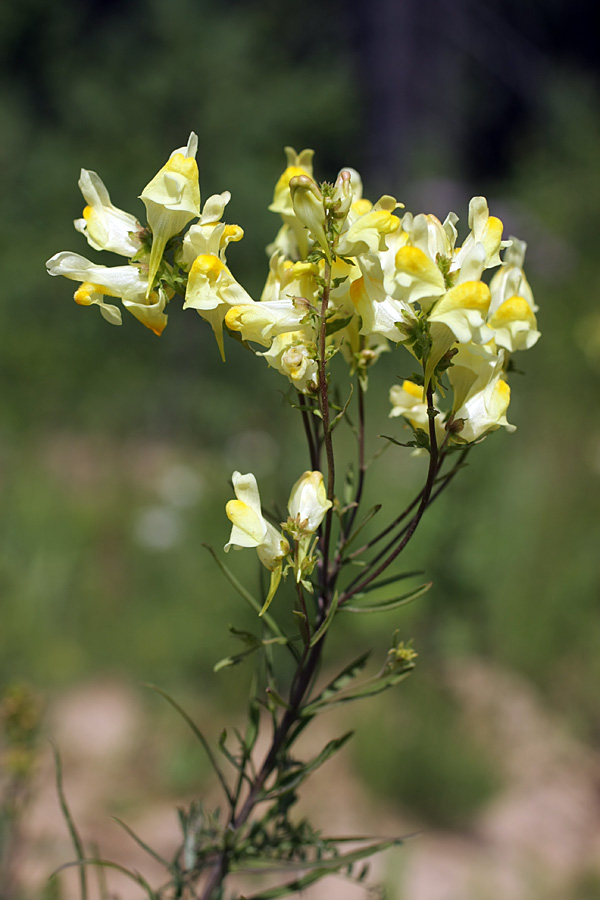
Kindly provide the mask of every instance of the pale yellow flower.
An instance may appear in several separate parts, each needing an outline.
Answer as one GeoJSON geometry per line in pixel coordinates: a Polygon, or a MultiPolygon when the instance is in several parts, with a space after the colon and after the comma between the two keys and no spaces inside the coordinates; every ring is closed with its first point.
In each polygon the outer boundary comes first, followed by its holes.
{"type": "Polygon", "coordinates": [[[87,204],[83,211],[83,217],[74,221],[75,228],[85,236],[90,246],[97,250],[108,250],[127,257],[132,257],[141,249],[140,232],[142,227],[134,216],[114,206],[105,185],[96,173],[82,168],[78,185],[87,204]]]}
{"type": "Polygon", "coordinates": [[[261,613],[262,616],[270,604],[281,579],[283,562],[290,549],[288,541],[274,526],[265,519],[262,513],[259,493],[255,476],[251,473],[243,474],[237,471],[233,473],[232,480],[236,499],[228,501],[225,512],[232,523],[230,538],[224,548],[227,553],[232,546],[237,549],[244,548],[255,548],[261,562],[271,573],[270,589],[261,613]]]}
{"type": "Polygon", "coordinates": [[[149,262],[148,291],[151,289],[160,264],[167,241],[178,233],[194,218],[200,215],[200,195],[198,169],[195,157],[197,150],[197,137],[192,131],[186,147],[174,151],[168,161],[145,187],[140,196],[146,207],[148,221],[153,237],[149,262]]]}
{"type": "Polygon", "coordinates": [[[225,359],[222,328],[225,317],[231,307],[241,304],[251,304],[255,302],[235,279],[226,265],[216,254],[203,254],[195,259],[190,269],[183,308],[193,308],[210,324],[214,332],[222,358],[225,359]]]}
{"type": "Polygon", "coordinates": [[[297,481],[292,489],[288,503],[288,512],[293,524],[294,532],[298,535],[305,536],[313,534],[320,526],[326,513],[332,506],[332,501],[327,498],[323,477],[321,471],[306,471],[297,481]]]}
{"type": "Polygon", "coordinates": [[[104,318],[112,324],[121,324],[121,314],[119,309],[113,305],[104,303],[103,296],[119,297],[124,305],[140,322],[160,336],[167,322],[167,317],[164,310],[169,298],[162,288],[147,294],[147,278],[136,265],[130,265],[111,267],[96,265],[78,254],[67,252],[59,252],[46,262],[49,275],[62,275],[70,279],[83,282],[73,297],[77,303],[84,306],[97,305],[104,318]]]}

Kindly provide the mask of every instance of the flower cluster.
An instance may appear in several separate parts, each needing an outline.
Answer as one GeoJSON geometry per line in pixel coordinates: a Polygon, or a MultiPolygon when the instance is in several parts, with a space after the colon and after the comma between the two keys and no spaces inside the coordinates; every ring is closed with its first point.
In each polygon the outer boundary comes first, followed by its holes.
{"type": "Polygon", "coordinates": [[[236,471],[231,478],[236,498],[227,502],[226,513],[232,524],[230,539],[224,548],[226,552],[231,548],[255,548],[261,563],[272,573],[270,587],[261,615],[267,610],[279,585],[284,568],[294,567],[296,581],[311,591],[312,587],[308,579],[316,562],[314,552],[314,536],[332,503],[326,496],[322,473],[318,471],[307,471],[298,480],[292,488],[288,504],[289,518],[281,527],[293,541],[294,549],[281,531],[265,518],[262,512],[260,497],[255,476],[251,473],[243,474],[236,471]]]}
{"type": "Polygon", "coordinates": [[[212,195],[201,209],[196,156],[197,138],[192,132],[186,147],[178,149],[141,192],[149,224],[144,228],[134,216],[115,207],[99,176],[83,169],[79,184],[87,205],[75,225],[94,249],[109,250],[128,258],[126,265],[107,268],[72,252],[59,252],[47,262],[48,271],[80,282],[74,298],[81,305],[97,305],[107,321],[121,324],[121,310],[105,298],[120,298],[124,307],[158,335],[167,323],[166,306],[178,291],[184,298],[183,307],[194,309],[211,325],[224,360],[224,328],[284,376],[302,395],[317,395],[325,370],[318,363],[340,352],[366,388],[368,369],[391,344],[404,345],[418,363],[416,375],[391,389],[392,416],[402,416],[415,429],[426,430],[428,387],[452,394],[444,409],[436,408],[439,440],[454,443],[472,442],[500,426],[512,429],[506,417],[511,393],[507,381],[511,354],[531,347],[538,340],[534,300],[523,270],[525,244],[514,238],[503,240],[501,220],[490,215],[485,198],[476,196],[469,204],[469,232],[459,247],[456,215],[450,212],[443,223],[432,214],[411,215],[392,196],[384,195],[374,204],[362,196],[362,181],[354,169],[343,169],[333,184],[319,184],[313,179],[312,151],[286,148],[287,166],[277,183],[269,209],[281,217],[281,227],[269,248],[269,271],[261,297],[256,301],[237,281],[226,264],[228,243],[242,239],[242,228],[221,221],[231,194],[212,195]],[[488,284],[483,278],[490,269],[497,269],[488,284]]]}

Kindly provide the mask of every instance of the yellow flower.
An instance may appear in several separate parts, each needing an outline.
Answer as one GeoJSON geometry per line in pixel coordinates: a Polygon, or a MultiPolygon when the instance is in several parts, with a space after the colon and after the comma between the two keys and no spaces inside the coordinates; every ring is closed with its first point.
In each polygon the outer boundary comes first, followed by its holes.
{"type": "Polygon", "coordinates": [[[510,400],[510,388],[502,378],[505,352],[501,350],[497,355],[491,344],[484,347],[473,345],[459,345],[458,352],[453,360],[454,365],[449,369],[449,378],[454,390],[453,412],[455,421],[461,423],[461,428],[458,433],[459,439],[471,442],[502,426],[509,431],[514,431],[516,427],[507,421],[506,414],[510,400]]]}
{"type": "Polygon", "coordinates": [[[112,324],[121,324],[121,313],[117,306],[104,303],[104,296],[116,297],[120,298],[124,306],[140,321],[157,335],[161,334],[167,322],[167,317],[164,310],[169,298],[162,288],[148,294],[146,277],[136,265],[110,267],[95,265],[84,257],[67,251],[56,254],[47,261],[46,265],[50,275],[62,275],[68,278],[82,283],[73,297],[77,303],[84,306],[97,305],[104,318],[112,324]]]}
{"type": "Polygon", "coordinates": [[[222,358],[225,359],[222,329],[225,317],[231,307],[241,304],[254,304],[253,300],[235,279],[226,265],[216,254],[202,254],[194,260],[189,274],[183,308],[194,308],[212,326],[222,358]]]}
{"type": "Polygon", "coordinates": [[[271,573],[270,589],[260,615],[266,611],[272,600],[281,579],[283,562],[290,549],[289,544],[285,537],[262,516],[260,497],[255,476],[251,473],[243,474],[237,471],[233,473],[232,480],[236,499],[228,502],[226,506],[226,513],[232,524],[230,539],[224,548],[227,553],[232,546],[237,549],[244,548],[255,548],[261,562],[271,573]]]}
{"type": "Polygon", "coordinates": [[[294,214],[290,192],[290,182],[292,178],[302,175],[306,175],[312,178],[313,171],[312,162],[314,151],[310,149],[306,149],[297,154],[294,148],[287,146],[285,150],[287,166],[276,184],[273,200],[269,207],[270,211],[278,213],[283,216],[290,216],[294,214]]]}
{"type": "Polygon", "coordinates": [[[326,513],[332,506],[332,502],[327,497],[322,473],[318,471],[305,471],[292,488],[288,504],[288,511],[293,524],[294,533],[304,537],[312,534],[319,528],[326,513]]]}
{"type": "Polygon", "coordinates": [[[302,393],[311,393],[315,391],[318,385],[318,368],[316,344],[307,334],[307,330],[291,331],[275,336],[269,349],[256,355],[264,357],[269,365],[287,377],[296,389],[302,393]]]}
{"type": "Polygon", "coordinates": [[[75,228],[85,236],[90,246],[97,250],[108,250],[127,257],[133,257],[141,248],[139,236],[141,225],[134,216],[114,206],[111,202],[109,194],[103,182],[96,173],[82,168],[78,184],[87,204],[83,211],[83,217],[74,221],[75,228]]]}
{"type": "Polygon", "coordinates": [[[146,186],[140,196],[146,207],[148,222],[153,234],[152,247],[149,260],[148,293],[151,289],[162,258],[167,241],[182,230],[192,219],[200,215],[200,195],[198,169],[195,158],[197,147],[197,137],[192,131],[186,147],[174,151],[168,161],[146,186]]]}

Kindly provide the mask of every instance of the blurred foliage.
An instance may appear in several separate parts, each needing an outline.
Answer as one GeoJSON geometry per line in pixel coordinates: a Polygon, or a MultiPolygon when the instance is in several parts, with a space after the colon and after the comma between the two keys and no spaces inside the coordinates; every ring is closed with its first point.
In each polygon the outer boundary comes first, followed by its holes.
{"type": "Polygon", "coordinates": [[[372,702],[364,713],[353,747],[361,778],[385,802],[409,809],[418,817],[417,824],[458,829],[465,827],[501,785],[493,761],[472,738],[465,740],[465,725],[456,702],[439,682],[423,674],[404,687],[401,702],[397,696],[394,712],[390,714],[389,702],[372,702]]]}
{"type": "MultiPolygon", "coordinates": [[[[22,677],[50,688],[110,670],[161,683],[201,679],[203,693],[234,706],[237,671],[211,676],[212,664],[231,650],[226,623],[243,626],[245,613],[223,583],[201,542],[221,547],[229,533],[223,510],[230,472],[241,465],[271,480],[267,504],[284,495],[304,463],[294,415],[278,393],[277,377],[229,341],[227,366],[221,366],[209,328],[171,304],[169,325],[160,341],[129,317],[120,330],[72,304],[70,284],[46,276],[42,262],[59,249],[89,250],[70,223],[82,210],[76,183],[80,165],[100,171],[116,204],[140,214],[133,200],[171,151],[197,130],[203,196],[229,188],[234,196],[227,213],[246,230],[245,240],[230,249],[231,267],[250,291],[258,291],[267,268],[264,246],[273,236],[277,218],[266,209],[284,162],[283,145],[314,146],[319,175],[331,178],[344,163],[359,167],[387,133],[385,120],[365,128],[368,67],[356,39],[363,22],[352,5],[305,0],[300,15],[275,2],[221,4],[213,0],[95,2],[16,0],[0,5],[0,66],[2,74],[0,169],[8,175],[0,221],[2,296],[0,300],[0,451],[2,503],[0,681],[22,677]]],[[[493,435],[471,456],[468,472],[456,480],[422,527],[411,558],[436,584],[425,598],[380,625],[352,616],[335,646],[347,656],[358,628],[370,628],[373,643],[385,647],[393,627],[414,638],[424,671],[440,656],[485,655],[532,678],[586,737],[600,741],[596,685],[600,678],[599,562],[600,432],[594,413],[600,378],[600,356],[593,334],[600,284],[597,262],[600,124],[596,87],[575,64],[539,81],[509,138],[496,171],[472,161],[500,137],[498,109],[511,109],[511,86],[473,82],[457,101],[468,151],[453,175],[488,196],[511,232],[529,241],[528,271],[539,303],[542,340],[528,360],[526,378],[515,374],[509,419],[520,427],[515,436],[493,435]],[[467,139],[476,112],[480,137],[489,125],[490,144],[467,139]],[[485,98],[498,91],[497,109],[485,98]]],[[[359,749],[360,768],[392,783],[394,794],[434,822],[463,822],[494,786],[486,763],[462,754],[451,722],[452,704],[426,682],[417,691],[409,736],[398,723],[370,723],[359,749]],[[444,761],[421,752],[438,740],[452,749],[444,761]]],[[[371,486],[373,502],[394,492],[400,506],[411,493],[411,475],[420,464],[390,449],[371,486]]],[[[441,153],[412,148],[419,185],[388,185],[400,198],[443,179],[452,148],[440,134],[441,153]]],[[[389,433],[386,390],[400,372],[390,354],[374,373],[368,397],[376,433],[389,433]]],[[[390,70],[400,91],[412,78],[395,59],[390,70]]],[[[235,570],[256,578],[253,561],[233,556],[235,570]]],[[[527,31],[534,36],[537,4],[527,3],[527,31]]],[[[461,217],[465,219],[469,190],[457,182],[461,217]]]]}

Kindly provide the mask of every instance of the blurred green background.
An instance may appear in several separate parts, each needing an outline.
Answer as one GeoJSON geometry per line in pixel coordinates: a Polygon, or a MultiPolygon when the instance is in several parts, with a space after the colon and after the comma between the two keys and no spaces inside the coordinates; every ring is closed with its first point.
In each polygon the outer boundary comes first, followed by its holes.
{"type": "MultiPolygon", "coordinates": [[[[227,366],[221,365],[212,333],[201,320],[171,304],[168,328],[159,340],[127,314],[122,328],[112,328],[94,311],[74,306],[70,282],[46,277],[44,261],[58,250],[89,251],[70,223],[82,213],[77,181],[81,165],[102,175],[115,204],[142,216],[139,192],[172,151],[198,132],[202,196],[231,189],[227,218],[245,228],[245,240],[229,249],[230,266],[241,282],[256,295],[267,272],[266,246],[279,223],[266,208],[284,164],[283,145],[315,148],[317,177],[332,179],[343,164],[361,170],[368,197],[389,191],[416,213],[457,211],[465,227],[469,197],[483,193],[507,230],[528,242],[527,270],[539,308],[540,344],[518,359],[509,418],[519,431],[492,435],[472,455],[469,468],[431,511],[408,556],[436,582],[424,600],[386,621],[349,623],[335,645],[341,659],[367,639],[383,654],[391,631],[398,626],[419,652],[419,669],[397,700],[405,717],[397,727],[365,709],[354,760],[375,791],[389,792],[427,822],[461,825],[496,788],[496,775],[479,752],[460,747],[452,699],[444,686],[443,667],[456,658],[481,657],[529,679],[575,734],[594,748],[600,741],[599,491],[600,481],[600,326],[598,256],[600,169],[599,61],[582,0],[565,16],[560,2],[437,2],[304,3],[134,0],[9,0],[0,6],[0,170],[2,174],[0,337],[1,591],[0,678],[4,684],[24,679],[48,699],[77,682],[107,675],[201,694],[224,717],[243,697],[237,671],[211,675],[214,662],[233,650],[226,626],[249,621],[201,544],[224,545],[229,530],[224,511],[232,469],[254,470],[269,502],[285,503],[290,485],[305,466],[299,424],[281,396],[283,380],[229,342],[227,366]],[[445,745],[444,765],[424,748],[445,745]]],[[[422,470],[395,447],[383,457],[372,495],[385,490],[389,510],[410,496],[422,470]]],[[[406,364],[389,354],[373,373],[368,396],[373,434],[389,433],[386,390],[406,364]]],[[[259,578],[253,554],[231,555],[236,572],[259,578]]]]}

